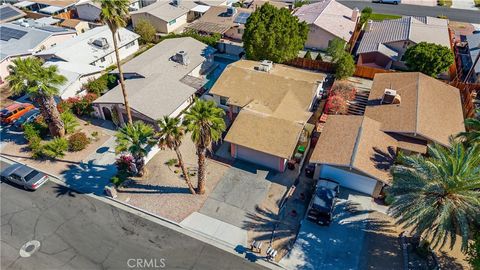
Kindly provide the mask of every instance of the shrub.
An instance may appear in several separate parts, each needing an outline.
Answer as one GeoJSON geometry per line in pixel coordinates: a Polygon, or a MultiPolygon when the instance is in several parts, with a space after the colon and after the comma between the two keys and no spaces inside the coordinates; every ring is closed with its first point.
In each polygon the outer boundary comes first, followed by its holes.
{"type": "Polygon", "coordinates": [[[37,129],[35,127],[33,123],[25,123],[23,126],[24,132],[24,136],[26,140],[30,142],[32,139],[39,138],[40,140],[40,131],[37,129]]]}
{"type": "Polygon", "coordinates": [[[116,160],[115,164],[119,173],[123,173],[128,175],[132,175],[133,173],[131,169],[132,169],[132,166],[134,163],[133,157],[129,155],[122,155],[116,160]]]}
{"type": "Polygon", "coordinates": [[[73,133],[78,125],[79,125],[78,121],[74,114],[70,111],[66,111],[60,114],[61,119],[64,123],[65,131],[67,134],[73,133]]]}
{"type": "Polygon", "coordinates": [[[68,149],[68,143],[67,139],[58,137],[55,138],[49,142],[43,145],[42,154],[47,157],[52,158],[59,158],[64,157],[65,153],[68,149]]]}
{"type": "MultiPolygon", "coordinates": [[[[68,108],[75,114],[80,116],[83,115],[89,115],[93,112],[93,108],[92,103],[98,96],[93,93],[89,93],[82,97],[72,97],[67,99],[66,102],[69,105],[65,105],[62,107],[68,108]]],[[[69,110],[67,109],[68,110],[63,110],[65,111],[69,110]]]]}
{"type": "Polygon", "coordinates": [[[360,25],[366,24],[365,23],[371,18],[372,12],[373,14],[373,10],[372,8],[368,6],[361,10],[360,25]]]}
{"type": "Polygon", "coordinates": [[[156,36],[156,29],[149,21],[141,19],[135,26],[134,31],[138,34],[140,35],[140,41],[145,44],[146,43],[150,43],[154,41],[156,36]]]}
{"type": "Polygon", "coordinates": [[[111,177],[110,182],[116,187],[120,186],[121,184],[127,180],[128,176],[127,174],[119,172],[115,176],[111,177]]]}
{"type": "Polygon", "coordinates": [[[161,38],[161,40],[184,37],[191,37],[197,40],[213,47],[217,47],[216,46],[221,37],[221,35],[217,33],[210,35],[207,36],[201,35],[196,32],[192,30],[190,30],[179,34],[171,33],[161,38]]]}
{"type": "Polygon", "coordinates": [[[34,128],[35,129],[39,131],[39,136],[43,139],[47,137],[50,134],[48,126],[43,117],[43,116],[40,115],[35,121],[31,122],[34,128]]]}
{"type": "Polygon", "coordinates": [[[354,99],[355,97],[356,91],[353,85],[350,83],[343,81],[336,81],[332,87],[331,90],[331,94],[333,95],[337,95],[342,96],[345,100],[350,101],[354,99]]]}
{"type": "Polygon", "coordinates": [[[345,50],[346,42],[342,39],[338,38],[334,38],[334,39],[330,41],[327,49],[326,50],[327,54],[332,58],[332,62],[336,63],[344,54],[346,54],[345,50]]]}
{"type": "Polygon", "coordinates": [[[166,165],[170,167],[175,165],[178,164],[178,160],[174,158],[170,159],[166,162],[165,163],[166,165]]]}
{"type": "Polygon", "coordinates": [[[312,60],[313,59],[310,51],[308,50],[304,56],[305,60],[306,59],[312,60]]]}
{"type": "Polygon", "coordinates": [[[387,194],[384,200],[384,201],[387,206],[392,204],[393,203],[395,199],[392,195],[388,194],[387,194]]]}
{"type": "Polygon", "coordinates": [[[348,54],[349,53],[344,52],[342,56],[340,57],[336,63],[336,70],[335,75],[336,79],[343,79],[349,77],[353,75],[355,71],[355,64],[352,55],[348,54]]]}
{"type": "Polygon", "coordinates": [[[322,53],[318,53],[315,60],[319,61],[323,61],[321,54],[322,53]]]}
{"type": "Polygon", "coordinates": [[[333,95],[328,98],[325,108],[327,113],[330,114],[338,114],[343,115],[347,113],[348,111],[348,105],[347,101],[341,96],[339,95],[333,95]]]}
{"type": "Polygon", "coordinates": [[[91,135],[95,141],[97,141],[99,136],[99,133],[97,131],[93,131],[91,134],[91,135]]]}
{"type": "MultiPolygon", "coordinates": [[[[92,79],[87,82],[83,86],[87,91],[89,93],[95,94],[98,96],[102,95],[104,93],[108,90],[116,86],[117,84],[117,78],[115,75],[106,73],[108,74],[103,75],[96,79],[92,79]]],[[[117,67],[113,66],[113,70],[117,67]]]]}
{"type": "Polygon", "coordinates": [[[41,145],[41,141],[40,137],[34,137],[29,141],[28,145],[32,153],[32,158],[37,159],[43,157],[43,146],[41,145]]]}
{"type": "Polygon", "coordinates": [[[68,142],[70,151],[77,152],[75,151],[80,151],[86,148],[86,147],[90,142],[88,138],[85,133],[81,132],[77,132],[69,137],[68,142]]]}

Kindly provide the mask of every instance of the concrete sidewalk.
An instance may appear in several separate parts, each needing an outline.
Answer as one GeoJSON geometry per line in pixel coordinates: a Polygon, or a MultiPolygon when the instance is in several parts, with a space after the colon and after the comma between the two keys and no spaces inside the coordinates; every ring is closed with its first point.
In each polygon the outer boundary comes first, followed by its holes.
{"type": "Polygon", "coordinates": [[[180,225],[191,230],[202,234],[209,237],[213,238],[218,241],[223,242],[230,246],[234,248],[239,245],[247,247],[247,231],[245,230],[227,223],[197,212],[194,212],[180,223],[180,225]]]}

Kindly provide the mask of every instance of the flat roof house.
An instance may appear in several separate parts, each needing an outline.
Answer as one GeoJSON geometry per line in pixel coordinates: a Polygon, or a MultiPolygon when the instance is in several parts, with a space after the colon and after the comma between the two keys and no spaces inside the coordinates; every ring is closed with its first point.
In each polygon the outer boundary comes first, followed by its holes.
{"type": "Polygon", "coordinates": [[[349,42],[355,29],[356,23],[360,16],[360,13],[358,9],[353,10],[333,0],[323,0],[310,4],[304,5],[294,11],[293,15],[297,17],[300,21],[308,23],[309,31],[305,47],[313,49],[324,50],[328,47],[330,41],[335,38],[343,39],[345,42],[349,42]]]}
{"type": "Polygon", "coordinates": [[[4,82],[6,77],[9,75],[8,68],[13,59],[20,57],[26,57],[38,52],[48,49],[53,46],[59,45],[67,40],[72,38],[76,35],[75,31],[70,30],[58,27],[49,26],[29,27],[11,23],[5,23],[0,25],[0,85],[4,82]]]}
{"type": "Polygon", "coordinates": [[[363,36],[360,41],[356,54],[358,57],[358,65],[363,65],[380,68],[389,69],[405,69],[406,67],[402,58],[408,47],[423,42],[433,43],[450,48],[450,44],[448,28],[448,20],[425,16],[423,17],[416,17],[408,16],[398,19],[379,21],[368,21],[365,26],[363,36]]]}
{"type": "Polygon", "coordinates": [[[165,1],[157,1],[157,2],[130,13],[134,28],[141,20],[145,20],[151,23],[159,33],[170,33],[180,28],[195,18],[194,12],[189,12],[199,5],[191,1],[185,1],[175,0],[171,2],[165,1]]]}
{"type": "Polygon", "coordinates": [[[25,16],[26,16],[26,13],[19,9],[9,4],[4,4],[0,5],[0,23],[4,23],[16,20],[25,16]]]}
{"type": "Polygon", "coordinates": [[[345,187],[377,197],[380,193],[384,185],[389,185],[391,181],[389,171],[399,150],[405,153],[426,153],[426,144],[434,142],[446,146],[449,142],[449,137],[465,130],[459,90],[438,80],[417,72],[405,73],[376,74],[369,97],[369,101],[364,116],[342,115],[330,115],[321,134],[311,157],[310,162],[317,164],[316,168],[315,177],[329,178],[338,182],[345,187]]]}
{"type": "MultiPolygon", "coordinates": [[[[134,120],[140,120],[156,126],[156,121],[164,116],[178,117],[193,101],[195,93],[206,83],[205,77],[212,67],[215,49],[190,37],[166,39],[122,66],[125,77],[125,83],[129,102],[134,120]]],[[[127,121],[126,112],[124,108],[124,99],[119,85],[93,102],[98,117],[108,120],[113,120],[117,124],[121,125],[127,121]]]]}
{"type": "Polygon", "coordinates": [[[224,140],[231,144],[231,153],[232,157],[255,163],[280,171],[285,171],[287,161],[294,157],[298,144],[307,142],[309,137],[307,123],[312,114],[311,109],[322,86],[325,76],[319,73],[307,71],[269,62],[261,62],[267,65],[261,65],[259,62],[244,60],[228,65],[213,87],[209,92],[220,106],[228,111],[228,115],[234,120],[224,140]]]}
{"type": "MultiPolygon", "coordinates": [[[[59,15],[75,9],[75,4],[79,1],[77,0],[24,0],[14,4],[16,7],[38,13],[49,15],[59,15]]],[[[70,18],[71,15],[66,14],[61,16],[65,18],[70,18]]]]}
{"type": "MultiPolygon", "coordinates": [[[[47,50],[36,53],[35,55],[46,60],[63,61],[74,63],[92,65],[104,69],[116,63],[112,34],[107,26],[100,26],[80,34],[62,44],[60,44],[47,50]]],[[[124,28],[120,28],[117,33],[117,38],[120,57],[121,60],[135,53],[139,48],[138,41],[139,35],[124,28]]]]}

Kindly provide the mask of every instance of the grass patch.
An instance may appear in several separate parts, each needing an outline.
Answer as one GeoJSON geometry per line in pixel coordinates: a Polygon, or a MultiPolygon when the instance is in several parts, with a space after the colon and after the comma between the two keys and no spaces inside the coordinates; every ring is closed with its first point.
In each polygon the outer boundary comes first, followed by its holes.
{"type": "Polygon", "coordinates": [[[439,6],[443,6],[450,7],[452,6],[452,0],[438,0],[437,2],[439,6]]]}
{"type": "Polygon", "coordinates": [[[398,19],[402,17],[403,16],[398,15],[390,14],[372,13],[370,17],[371,20],[376,21],[381,21],[385,20],[398,19]]]}

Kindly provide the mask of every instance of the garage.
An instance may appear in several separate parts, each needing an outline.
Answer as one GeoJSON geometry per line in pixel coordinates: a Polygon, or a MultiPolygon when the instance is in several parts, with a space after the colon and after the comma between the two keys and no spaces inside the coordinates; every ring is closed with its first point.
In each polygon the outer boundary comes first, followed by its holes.
{"type": "Polygon", "coordinates": [[[372,195],[374,191],[375,187],[377,183],[377,180],[372,178],[363,176],[350,171],[345,170],[337,168],[332,166],[326,165],[320,165],[320,177],[327,178],[337,181],[341,186],[357,191],[367,194],[372,195]]]}
{"type": "Polygon", "coordinates": [[[232,144],[232,157],[240,159],[253,163],[283,172],[285,167],[286,160],[282,158],[271,155],[238,145],[232,144]]]}

